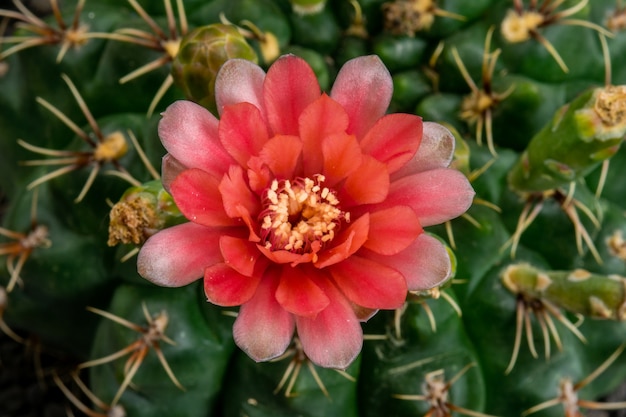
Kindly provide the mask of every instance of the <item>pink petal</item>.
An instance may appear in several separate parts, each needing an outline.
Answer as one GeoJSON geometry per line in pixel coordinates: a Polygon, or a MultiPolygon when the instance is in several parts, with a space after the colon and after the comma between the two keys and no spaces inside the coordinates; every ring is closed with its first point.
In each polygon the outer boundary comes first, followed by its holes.
{"type": "Polygon", "coordinates": [[[387,165],[387,169],[389,173],[393,173],[399,169],[414,156],[419,147],[422,136],[422,119],[413,115],[399,113],[382,116],[365,136],[361,142],[361,146],[364,153],[368,154],[387,165]]]}
{"type": "Polygon", "coordinates": [[[269,125],[272,130],[273,134],[298,135],[299,131],[299,118],[304,109],[321,96],[320,89],[316,76],[310,66],[301,58],[291,55],[286,55],[281,57],[272,64],[267,73],[263,88],[264,100],[269,125]]]}
{"type": "Polygon", "coordinates": [[[344,133],[348,126],[349,121],[346,112],[340,105],[325,94],[323,94],[304,110],[300,116],[299,121],[299,133],[303,143],[303,151],[306,156],[303,162],[305,175],[310,176],[321,173],[322,169],[323,160],[320,146],[326,137],[338,133],[344,133]]]}
{"type": "Polygon", "coordinates": [[[419,221],[415,213],[410,207],[404,206],[397,206],[374,212],[370,212],[370,221],[369,236],[363,247],[384,255],[391,255],[400,252],[408,247],[423,231],[419,221]]]}
{"type": "Polygon", "coordinates": [[[443,244],[435,238],[423,232],[408,248],[397,254],[390,256],[386,256],[367,251],[359,252],[359,254],[372,260],[386,265],[397,270],[405,277],[409,291],[426,290],[437,286],[443,283],[451,274],[451,264],[449,255],[443,244]]]}
{"type": "Polygon", "coordinates": [[[237,272],[228,265],[224,263],[220,263],[209,267],[205,270],[204,277],[204,288],[208,301],[216,305],[223,306],[239,306],[249,301],[255,293],[261,279],[261,275],[245,276],[237,272]]]}
{"type": "Polygon", "coordinates": [[[267,264],[264,257],[262,257],[255,244],[245,239],[225,235],[220,237],[219,244],[221,252],[225,263],[233,269],[241,274],[249,277],[255,274],[260,274],[265,268],[267,264]]]}
{"type": "Polygon", "coordinates": [[[284,309],[296,315],[313,318],[321,311],[328,306],[330,301],[324,292],[314,281],[311,277],[321,273],[313,268],[295,268],[286,266],[283,267],[279,285],[276,294],[276,299],[284,309]]]}
{"type": "Polygon", "coordinates": [[[318,259],[314,266],[320,269],[335,264],[344,260],[360,249],[367,240],[369,231],[369,214],[366,213],[351,223],[347,229],[340,231],[332,242],[333,246],[320,252],[318,259]]]}
{"type": "Polygon", "coordinates": [[[164,229],[150,237],[142,247],[138,255],[137,264],[138,271],[141,276],[157,285],[169,287],[178,287],[187,285],[203,276],[205,268],[222,261],[218,243],[220,236],[225,232],[221,229],[209,228],[190,222],[164,229]]]}
{"type": "Polygon", "coordinates": [[[251,191],[244,176],[244,172],[242,167],[237,165],[232,165],[229,169],[228,173],[224,176],[219,184],[219,190],[225,213],[232,218],[236,218],[241,217],[242,213],[246,212],[256,216],[260,212],[261,206],[259,196],[251,191]]]}
{"type": "Polygon", "coordinates": [[[161,174],[161,178],[164,189],[170,193],[171,182],[182,172],[188,168],[178,161],[169,153],[162,158],[161,174]]]}
{"type": "Polygon", "coordinates": [[[391,184],[388,197],[380,207],[385,208],[398,205],[410,206],[416,213],[423,227],[439,224],[457,217],[464,213],[471,206],[475,193],[467,178],[461,172],[451,169],[440,168],[422,172],[399,179],[391,184]]]}
{"type": "Polygon", "coordinates": [[[275,263],[280,264],[291,264],[292,268],[300,264],[312,262],[316,255],[312,253],[299,254],[285,250],[276,250],[272,251],[257,243],[257,248],[266,258],[275,263]]]}
{"type": "Polygon", "coordinates": [[[440,124],[433,122],[425,122],[423,125],[423,133],[422,140],[417,151],[412,159],[405,164],[401,169],[392,175],[393,180],[421,172],[439,168],[445,168],[449,166],[453,158],[455,146],[455,138],[449,130],[440,124]]]}
{"type": "Polygon", "coordinates": [[[260,154],[260,158],[269,168],[277,179],[293,179],[295,173],[301,161],[302,143],[299,137],[295,136],[278,135],[267,141],[260,154]]]}
{"type": "Polygon", "coordinates": [[[351,302],[351,306],[357,318],[360,322],[366,322],[376,314],[379,310],[377,309],[372,309],[363,307],[351,302]]]}
{"type": "Polygon", "coordinates": [[[270,186],[271,182],[274,178],[269,168],[260,157],[252,157],[248,162],[248,182],[251,189],[260,196],[264,190],[270,186]]]}
{"type": "Polygon", "coordinates": [[[219,125],[218,133],[222,144],[225,150],[242,166],[246,166],[251,156],[257,155],[269,137],[265,123],[259,110],[254,106],[249,103],[242,102],[234,105],[225,106],[219,125]]]}
{"type": "Polygon", "coordinates": [[[403,275],[394,269],[374,261],[355,255],[329,268],[333,278],[338,286],[348,299],[360,306],[378,309],[394,309],[399,308],[405,303],[407,292],[407,284],[403,275]]]}
{"type": "Polygon", "coordinates": [[[278,285],[279,279],[277,271],[268,270],[262,279],[253,297],[246,303],[242,305],[233,327],[233,336],[236,344],[254,360],[258,362],[270,360],[283,354],[290,343],[294,332],[295,323],[292,314],[283,309],[277,301],[274,295],[278,285]]]}
{"type": "Polygon", "coordinates": [[[393,85],[391,75],[380,59],[374,55],[355,58],[345,63],[339,72],[332,88],[330,96],[342,105],[348,115],[350,122],[347,132],[354,135],[360,140],[380,117],[384,115],[390,102],[393,90],[393,85]]]}
{"type": "MultiPolygon", "coordinates": [[[[323,173],[326,178],[324,185],[331,187],[357,170],[361,164],[362,158],[361,150],[354,136],[343,133],[339,133],[330,135],[324,138],[322,144],[322,149],[324,160],[324,164],[323,173]]],[[[305,156],[304,161],[308,160],[308,155],[304,153],[305,156]]]]}
{"type": "Polygon", "coordinates": [[[163,145],[172,156],[187,168],[200,168],[219,178],[228,166],[234,162],[222,146],[218,136],[218,120],[207,110],[203,107],[190,101],[179,100],[170,105],[162,115],[158,128],[158,133],[163,145]]]}
{"type": "Polygon", "coordinates": [[[179,174],[171,184],[171,192],[174,199],[181,212],[190,220],[196,223],[210,227],[238,225],[238,221],[229,217],[225,211],[219,187],[219,182],[216,178],[204,171],[199,169],[188,169],[179,174]]]}
{"type": "Polygon", "coordinates": [[[242,59],[230,59],[225,62],[220,69],[216,77],[215,90],[217,109],[220,115],[222,114],[225,106],[245,102],[250,103],[260,109],[264,109],[263,96],[263,84],[265,77],[265,73],[262,68],[250,61],[242,59]]]}
{"type": "Polygon", "coordinates": [[[297,330],[304,352],[311,361],[317,365],[328,368],[344,369],[348,367],[358,355],[362,347],[363,335],[360,323],[352,309],[350,304],[335,286],[329,280],[319,280],[318,284],[330,299],[330,304],[314,318],[296,317],[297,330]]]}
{"type": "Polygon", "coordinates": [[[362,155],[361,164],[354,173],[347,177],[343,187],[339,192],[338,198],[341,202],[343,207],[350,207],[356,205],[373,204],[383,202],[388,195],[390,183],[389,176],[385,164],[368,155],[362,155]]]}

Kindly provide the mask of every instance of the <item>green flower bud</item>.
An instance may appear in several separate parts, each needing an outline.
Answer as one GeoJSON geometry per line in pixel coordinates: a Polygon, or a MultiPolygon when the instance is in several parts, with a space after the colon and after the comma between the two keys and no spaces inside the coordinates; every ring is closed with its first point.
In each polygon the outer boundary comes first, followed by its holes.
{"type": "Polygon", "coordinates": [[[173,62],[172,71],[175,83],[185,94],[187,98],[203,106],[211,111],[216,113],[215,94],[215,82],[216,76],[223,63],[229,59],[234,58],[246,59],[256,63],[258,62],[257,54],[247,42],[245,38],[235,26],[223,24],[212,24],[195,29],[183,38],[177,55],[173,62]]]}

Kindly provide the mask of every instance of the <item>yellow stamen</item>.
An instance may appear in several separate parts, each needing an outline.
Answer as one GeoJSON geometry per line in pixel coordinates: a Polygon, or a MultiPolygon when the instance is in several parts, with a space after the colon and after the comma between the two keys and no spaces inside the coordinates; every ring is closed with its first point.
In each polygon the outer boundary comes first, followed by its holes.
{"type": "Polygon", "coordinates": [[[345,213],[338,207],[339,201],[330,189],[320,185],[326,179],[321,175],[317,175],[314,180],[310,178],[299,178],[293,181],[286,180],[280,181],[274,180],[265,194],[265,208],[260,216],[261,228],[265,235],[266,242],[265,247],[271,250],[285,250],[301,253],[309,251],[313,242],[317,241],[323,244],[333,240],[337,230],[337,226],[341,220],[349,221],[349,213],[345,213]]]}

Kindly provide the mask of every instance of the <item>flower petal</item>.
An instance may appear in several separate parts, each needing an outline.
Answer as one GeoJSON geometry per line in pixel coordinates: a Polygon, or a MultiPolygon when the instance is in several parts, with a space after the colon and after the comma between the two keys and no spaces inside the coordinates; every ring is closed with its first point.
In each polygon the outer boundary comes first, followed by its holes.
{"type": "Polygon", "coordinates": [[[364,244],[363,247],[384,255],[391,255],[399,252],[407,248],[423,231],[415,212],[409,207],[405,206],[396,206],[391,208],[373,212],[370,212],[370,225],[368,239],[364,244]]]}
{"type": "Polygon", "coordinates": [[[261,275],[244,276],[233,269],[228,265],[224,263],[219,263],[206,268],[204,275],[204,288],[208,301],[219,306],[239,306],[249,301],[255,293],[261,279],[261,275]]]}
{"type": "Polygon", "coordinates": [[[267,264],[264,257],[262,257],[255,244],[248,240],[231,236],[225,235],[220,237],[219,244],[224,261],[228,265],[233,269],[241,274],[249,277],[255,274],[260,274],[265,268],[267,264]]]}
{"type": "Polygon", "coordinates": [[[323,250],[319,253],[318,261],[314,263],[314,266],[320,269],[335,264],[344,260],[360,249],[367,240],[369,229],[369,214],[367,213],[351,223],[348,228],[339,232],[336,236],[333,242],[334,246],[323,250]]]}
{"type": "Polygon", "coordinates": [[[263,96],[263,84],[265,77],[265,73],[261,67],[248,60],[240,59],[229,59],[221,67],[216,77],[215,90],[217,109],[220,115],[223,113],[224,107],[237,103],[248,102],[260,109],[264,109],[263,96]]]}
{"type": "Polygon", "coordinates": [[[380,117],[384,115],[390,102],[393,90],[393,85],[391,75],[379,57],[372,55],[355,58],[345,63],[339,72],[332,88],[330,96],[344,107],[348,115],[350,122],[347,132],[354,135],[360,140],[380,117]]]}
{"type": "Polygon", "coordinates": [[[205,108],[191,101],[179,100],[170,105],[162,115],[158,128],[158,133],[165,148],[174,158],[188,168],[200,168],[220,178],[226,166],[234,162],[222,146],[219,140],[218,131],[218,120],[205,108]]]}
{"type": "Polygon", "coordinates": [[[320,146],[326,137],[334,134],[345,133],[349,123],[348,116],[342,106],[325,94],[323,94],[304,110],[300,116],[299,121],[299,134],[303,143],[303,152],[307,157],[303,160],[304,176],[311,176],[322,172],[322,168],[323,160],[320,146]]]}
{"type": "Polygon", "coordinates": [[[276,299],[284,309],[298,316],[303,316],[313,318],[329,304],[329,299],[324,292],[313,280],[312,277],[321,273],[313,268],[295,268],[286,266],[282,268],[282,272],[279,285],[276,292],[276,299]]]}
{"type": "Polygon", "coordinates": [[[270,360],[283,354],[290,343],[294,332],[295,322],[292,314],[283,309],[276,300],[275,295],[279,280],[277,270],[268,270],[263,277],[253,297],[246,303],[241,306],[236,320],[233,327],[233,336],[236,344],[254,360],[258,362],[270,360]]]}
{"type": "Polygon", "coordinates": [[[171,193],[171,182],[182,172],[188,168],[178,161],[172,155],[168,153],[162,159],[161,174],[161,178],[164,189],[169,193],[171,193]]]}
{"type": "Polygon", "coordinates": [[[300,139],[296,136],[279,135],[274,137],[267,142],[261,151],[260,156],[261,160],[268,166],[276,179],[292,179],[301,161],[302,143],[300,139]]]}
{"type": "Polygon", "coordinates": [[[352,309],[350,304],[340,292],[329,280],[323,279],[317,283],[330,298],[330,304],[314,318],[296,316],[297,330],[304,352],[311,361],[317,365],[328,368],[346,369],[358,355],[362,347],[363,335],[360,323],[352,309]]]}
{"type": "Polygon", "coordinates": [[[258,108],[248,103],[243,102],[233,105],[225,106],[219,125],[218,134],[224,148],[241,166],[246,166],[251,156],[257,155],[269,137],[265,123],[258,108]]]}
{"type": "Polygon", "coordinates": [[[338,197],[341,202],[343,207],[350,207],[356,205],[372,204],[379,203],[385,200],[389,192],[390,180],[385,164],[368,155],[362,155],[361,163],[355,172],[348,176],[342,189],[340,189],[338,197]]]}
{"type": "Polygon", "coordinates": [[[400,272],[385,265],[359,256],[354,255],[349,258],[329,268],[332,276],[337,285],[349,300],[362,307],[381,309],[394,309],[399,308],[405,303],[407,292],[407,284],[405,278],[400,272]]]}
{"type": "Polygon", "coordinates": [[[390,256],[386,256],[367,251],[363,251],[363,256],[374,261],[384,264],[397,270],[405,277],[409,291],[417,291],[426,290],[437,286],[443,283],[451,274],[451,263],[449,255],[445,247],[440,241],[426,233],[422,233],[408,248],[397,254],[390,256]]]}
{"type": "Polygon", "coordinates": [[[272,251],[257,243],[257,249],[267,258],[271,261],[278,264],[285,264],[289,263],[293,267],[299,264],[304,263],[312,262],[315,257],[316,257],[315,253],[308,253],[300,254],[285,250],[276,250],[272,251]]]}
{"type": "Polygon", "coordinates": [[[225,213],[232,218],[236,218],[240,217],[244,211],[252,215],[256,215],[260,211],[261,207],[258,195],[251,191],[244,177],[244,172],[242,167],[238,165],[231,165],[227,173],[222,179],[218,186],[225,213]]]}
{"type": "Polygon", "coordinates": [[[364,137],[360,144],[364,153],[372,156],[387,165],[387,169],[390,174],[398,170],[414,156],[420,146],[423,126],[421,118],[417,116],[408,114],[390,114],[380,118],[364,137]]]}
{"type": "Polygon", "coordinates": [[[281,57],[272,64],[267,73],[263,87],[264,101],[267,112],[268,123],[274,134],[299,135],[299,118],[304,109],[319,97],[321,93],[318,81],[311,67],[301,58],[291,55],[286,55],[281,57]]]}
{"type": "Polygon", "coordinates": [[[188,169],[179,174],[171,184],[171,193],[178,207],[185,217],[194,222],[200,224],[210,227],[239,225],[238,219],[230,218],[225,211],[219,187],[219,182],[216,178],[204,171],[199,169],[188,169]]]}
{"type": "Polygon", "coordinates": [[[137,268],[140,275],[146,279],[157,285],[169,287],[178,287],[187,285],[203,276],[205,268],[222,261],[218,243],[220,236],[224,234],[224,230],[213,228],[209,228],[190,222],[163,229],[149,238],[142,247],[138,255],[137,268]]]}
{"type": "MultiPolygon", "coordinates": [[[[325,177],[325,185],[331,187],[357,170],[361,164],[362,156],[360,147],[354,136],[343,133],[328,135],[323,139],[322,146],[322,151],[324,159],[324,164],[323,173],[325,177]]],[[[308,154],[304,153],[305,156],[304,161],[308,160],[308,154]]]]}
{"type": "Polygon", "coordinates": [[[461,172],[451,169],[440,168],[432,170],[425,171],[399,179],[391,184],[388,197],[380,206],[385,208],[398,205],[406,205],[411,207],[417,215],[423,227],[439,224],[457,217],[464,213],[471,206],[475,193],[467,178],[461,172]]]}
{"type": "Polygon", "coordinates": [[[247,173],[248,177],[248,184],[253,191],[259,195],[268,187],[269,187],[273,179],[273,176],[270,170],[260,157],[252,157],[248,162],[248,169],[247,173]]]}
{"type": "Polygon", "coordinates": [[[453,158],[455,146],[455,138],[449,130],[440,124],[433,122],[424,122],[422,139],[418,149],[413,158],[409,161],[398,171],[391,176],[393,180],[421,172],[439,168],[445,168],[449,166],[453,158]]]}

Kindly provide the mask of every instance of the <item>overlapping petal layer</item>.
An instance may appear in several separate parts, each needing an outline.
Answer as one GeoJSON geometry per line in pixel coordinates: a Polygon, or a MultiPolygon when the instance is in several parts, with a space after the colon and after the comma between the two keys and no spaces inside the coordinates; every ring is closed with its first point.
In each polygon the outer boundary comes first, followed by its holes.
{"type": "Polygon", "coordinates": [[[209,301],[222,306],[241,306],[234,328],[235,342],[257,362],[272,359],[283,353],[297,331],[304,352],[315,364],[344,369],[358,355],[362,344],[361,322],[378,310],[400,308],[408,291],[428,289],[441,284],[450,274],[450,258],[443,244],[423,231],[423,227],[443,222],[460,215],[470,206],[474,193],[466,177],[448,167],[454,147],[453,137],[441,126],[407,114],[385,115],[393,91],[390,74],[377,56],[360,57],[345,63],[329,95],[322,93],[311,68],[300,58],[284,55],[265,72],[254,64],[239,59],[226,62],[216,79],[216,99],[220,119],[192,102],[178,101],[165,110],[158,130],[168,154],[164,159],[164,181],[189,223],[156,233],[142,248],[138,263],[139,273],[158,285],[181,286],[204,276],[204,291],[209,301]]]}

